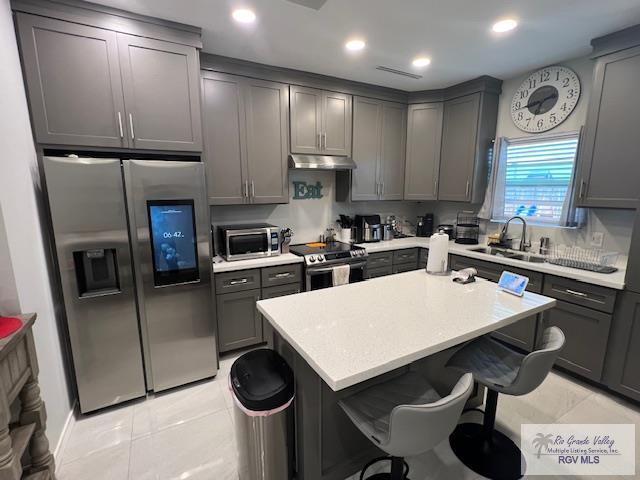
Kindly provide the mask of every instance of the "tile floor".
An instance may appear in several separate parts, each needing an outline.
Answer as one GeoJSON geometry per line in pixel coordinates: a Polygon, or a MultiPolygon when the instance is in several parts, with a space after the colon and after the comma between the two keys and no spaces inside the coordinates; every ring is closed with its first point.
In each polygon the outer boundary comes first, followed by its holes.
{"type": "MultiPolygon", "coordinates": [[[[58,463],[58,480],[167,480],[171,479],[208,480],[236,480],[236,458],[232,422],[232,402],[226,386],[226,378],[235,356],[221,359],[221,370],[215,379],[147,399],[99,414],[85,417],[76,421],[58,463]]],[[[529,395],[521,397],[500,396],[498,410],[498,424],[503,431],[516,440],[522,423],[634,423],[636,427],[636,438],[640,444],[640,408],[598,390],[593,389],[563,374],[552,373],[539,389],[529,395]]],[[[475,480],[482,478],[457,461],[447,442],[443,442],[434,451],[409,459],[412,480],[442,479],[475,480]]],[[[462,419],[481,422],[480,415],[470,411],[462,419]]],[[[640,468],[640,448],[636,449],[636,468],[640,468]]],[[[358,474],[348,480],[358,480],[358,474]]]]}

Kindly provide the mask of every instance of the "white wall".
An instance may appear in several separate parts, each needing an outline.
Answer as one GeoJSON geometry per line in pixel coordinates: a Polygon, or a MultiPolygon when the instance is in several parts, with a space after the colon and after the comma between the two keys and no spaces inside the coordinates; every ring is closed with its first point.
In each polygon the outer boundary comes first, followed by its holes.
{"type": "Polygon", "coordinates": [[[15,285],[15,280],[10,255],[8,242],[1,207],[0,210],[0,316],[16,315],[20,310],[18,294],[15,285]]]}
{"type": "Polygon", "coordinates": [[[317,240],[327,227],[334,226],[339,214],[353,215],[358,214],[380,214],[385,219],[387,215],[395,215],[399,220],[403,218],[415,225],[416,216],[420,214],[420,204],[416,202],[391,201],[355,202],[335,202],[335,173],[328,171],[301,171],[290,171],[289,178],[289,185],[290,203],[279,205],[260,205],[250,206],[244,205],[211,207],[211,217],[213,225],[240,223],[267,222],[282,227],[291,227],[294,231],[293,243],[303,243],[317,240]],[[323,186],[323,198],[317,199],[293,200],[294,191],[293,186],[293,181],[305,181],[309,184],[314,184],[319,180],[323,186]]]}
{"type": "Polygon", "coordinates": [[[0,204],[6,229],[8,248],[21,310],[25,312],[35,312],[39,315],[34,328],[34,333],[40,368],[39,382],[48,413],[47,434],[53,450],[56,446],[71,408],[71,403],[51,291],[36,197],[37,179],[37,163],[29,118],[9,0],[0,0],[0,144],[2,148],[2,167],[0,177],[0,204]]]}
{"type": "MultiPolygon", "coordinates": [[[[625,210],[590,209],[587,213],[586,225],[580,229],[554,228],[534,226],[529,229],[532,241],[538,241],[541,236],[549,236],[554,244],[574,244],[582,246],[590,246],[592,232],[604,232],[604,249],[612,251],[616,251],[626,255],[629,249],[634,216],[634,212],[625,210]]],[[[579,101],[571,115],[560,125],[551,131],[556,132],[578,131],[585,124],[589,99],[592,88],[593,61],[585,57],[558,63],[569,67],[575,71],[580,79],[582,93],[579,101]]],[[[513,96],[519,86],[532,72],[527,72],[519,76],[503,82],[499,104],[496,137],[518,138],[537,135],[519,130],[512,121],[510,113],[510,104],[513,96]]],[[[464,205],[452,202],[440,202],[437,204],[431,203],[438,223],[454,223],[457,210],[463,209],[464,205]]],[[[485,229],[490,233],[498,230],[503,226],[495,223],[489,223],[485,229]]],[[[481,205],[475,205],[471,207],[477,211],[481,205]]]]}

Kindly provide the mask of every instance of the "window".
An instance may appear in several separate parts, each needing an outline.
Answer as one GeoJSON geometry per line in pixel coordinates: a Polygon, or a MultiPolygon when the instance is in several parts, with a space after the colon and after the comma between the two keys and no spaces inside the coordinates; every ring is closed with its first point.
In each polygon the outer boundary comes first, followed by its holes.
{"type": "Polygon", "coordinates": [[[573,133],[539,136],[516,139],[501,139],[498,149],[497,170],[494,177],[492,220],[503,221],[515,215],[520,215],[532,223],[548,225],[575,226],[576,220],[572,203],[575,165],[580,133],[573,133]]]}

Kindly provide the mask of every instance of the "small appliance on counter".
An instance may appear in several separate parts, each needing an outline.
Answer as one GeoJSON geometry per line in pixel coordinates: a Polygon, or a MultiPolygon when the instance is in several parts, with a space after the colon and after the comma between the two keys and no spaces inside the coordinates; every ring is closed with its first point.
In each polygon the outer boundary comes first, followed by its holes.
{"type": "Polygon", "coordinates": [[[217,227],[218,236],[219,254],[229,261],[268,257],[280,255],[281,251],[280,242],[280,228],[270,224],[262,223],[255,224],[235,225],[226,225],[217,227]]]}
{"type": "Polygon", "coordinates": [[[426,272],[429,274],[438,275],[444,275],[448,274],[448,260],[449,238],[444,232],[439,232],[434,234],[430,237],[429,252],[426,268],[426,272]]]}
{"type": "Polygon", "coordinates": [[[285,254],[289,253],[289,247],[292,239],[293,233],[294,233],[292,229],[287,227],[282,229],[280,233],[281,249],[281,254],[285,254]]]}
{"type": "Polygon", "coordinates": [[[476,245],[479,243],[479,223],[477,215],[473,212],[469,211],[462,211],[457,213],[456,228],[456,235],[455,242],[459,244],[476,245]]]}
{"type": "Polygon", "coordinates": [[[382,240],[383,236],[383,227],[382,227],[380,215],[355,215],[356,237],[356,243],[378,242],[382,240]]]}
{"type": "Polygon", "coordinates": [[[434,214],[425,214],[424,216],[420,216],[417,218],[416,229],[416,237],[429,237],[433,234],[434,220],[434,214]]]}
{"type": "Polygon", "coordinates": [[[389,223],[385,223],[383,227],[383,240],[386,241],[393,240],[396,236],[395,230],[393,225],[389,223]]]}
{"type": "Polygon", "coordinates": [[[455,230],[453,225],[451,224],[439,224],[437,228],[437,232],[444,233],[448,235],[450,241],[451,240],[455,239],[455,230]]]}
{"type": "Polygon", "coordinates": [[[336,234],[336,239],[341,242],[347,243],[351,243],[355,241],[356,237],[356,233],[354,225],[354,220],[350,216],[346,215],[340,214],[339,219],[335,220],[338,227],[336,234]]]}

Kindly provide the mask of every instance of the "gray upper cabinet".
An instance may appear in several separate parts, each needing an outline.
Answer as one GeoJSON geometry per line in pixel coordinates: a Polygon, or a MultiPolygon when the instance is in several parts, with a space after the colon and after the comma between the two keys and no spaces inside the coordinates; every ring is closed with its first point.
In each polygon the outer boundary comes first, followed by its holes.
{"type": "Polygon", "coordinates": [[[199,85],[199,64],[198,53],[195,48],[157,40],[118,33],[118,40],[128,127],[131,147],[143,149],[188,151],[202,151],[202,146],[199,85]]]}
{"type": "Polygon", "coordinates": [[[118,55],[117,36],[115,32],[22,13],[16,14],[30,107],[36,137],[39,143],[110,147],[123,147],[128,145],[124,132],[125,113],[118,55]]]}
{"type": "Polygon", "coordinates": [[[353,158],[357,168],[352,172],[351,199],[355,201],[360,200],[402,200],[404,190],[404,172],[406,141],[406,106],[390,102],[386,102],[363,97],[356,97],[354,101],[353,140],[353,158]]]}
{"type": "Polygon", "coordinates": [[[437,195],[440,200],[478,203],[483,199],[487,182],[487,159],[495,134],[497,118],[498,94],[481,92],[446,101],[444,105],[443,126],[438,190],[437,195]]]}
{"type": "Polygon", "coordinates": [[[208,72],[203,72],[202,91],[204,146],[204,155],[209,203],[218,205],[246,203],[248,189],[245,180],[247,176],[245,119],[241,77],[208,72]]]}
{"type": "MultiPolygon", "coordinates": [[[[42,144],[100,147],[116,147],[190,152],[202,150],[199,83],[199,64],[198,51],[195,47],[138,36],[46,17],[16,12],[23,65],[36,140],[42,144]]],[[[129,26],[133,29],[138,28],[133,20],[129,26]]]]}
{"type": "Polygon", "coordinates": [[[409,200],[436,200],[440,162],[442,131],[443,107],[442,103],[411,104],[408,109],[407,138],[404,199],[409,200]]]}
{"type": "Polygon", "coordinates": [[[640,187],[637,179],[640,172],[638,160],[640,156],[640,137],[638,136],[637,115],[640,110],[640,97],[637,93],[637,80],[640,76],[640,46],[601,57],[597,60],[594,72],[594,83],[589,105],[580,154],[580,170],[577,177],[579,181],[577,205],[584,207],[625,208],[635,208],[640,197],[640,187]]]}
{"type": "Polygon", "coordinates": [[[351,96],[339,93],[292,85],[290,89],[291,150],[292,153],[303,154],[317,154],[347,156],[351,154],[351,129],[352,117],[351,96]]]}
{"type": "Polygon", "coordinates": [[[202,76],[205,157],[207,172],[207,184],[210,204],[220,205],[252,203],[288,203],[287,134],[288,91],[286,85],[243,77],[203,71],[202,76]]]}

